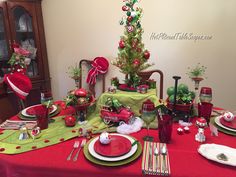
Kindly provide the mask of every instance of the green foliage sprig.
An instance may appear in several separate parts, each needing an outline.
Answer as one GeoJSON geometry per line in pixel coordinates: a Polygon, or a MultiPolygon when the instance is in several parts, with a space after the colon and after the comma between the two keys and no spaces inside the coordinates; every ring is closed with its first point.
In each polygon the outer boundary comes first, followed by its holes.
{"type": "Polygon", "coordinates": [[[188,67],[188,72],[186,73],[189,77],[189,78],[204,77],[207,67],[204,67],[206,66],[200,64],[199,62],[195,67],[192,68],[188,67]]]}

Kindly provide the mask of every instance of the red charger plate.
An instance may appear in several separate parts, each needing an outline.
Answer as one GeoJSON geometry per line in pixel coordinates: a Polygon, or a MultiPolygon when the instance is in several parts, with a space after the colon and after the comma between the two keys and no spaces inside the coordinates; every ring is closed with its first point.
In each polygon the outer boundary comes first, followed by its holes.
{"type": "Polygon", "coordinates": [[[236,116],[233,121],[229,122],[225,121],[223,117],[220,118],[220,123],[225,126],[232,129],[236,129],[236,116]]]}
{"type": "Polygon", "coordinates": [[[111,136],[112,141],[108,144],[102,144],[99,140],[99,139],[95,142],[94,147],[95,152],[103,156],[110,157],[116,157],[121,156],[129,152],[130,151],[132,146],[130,140],[122,136],[112,135],[111,136]]]}

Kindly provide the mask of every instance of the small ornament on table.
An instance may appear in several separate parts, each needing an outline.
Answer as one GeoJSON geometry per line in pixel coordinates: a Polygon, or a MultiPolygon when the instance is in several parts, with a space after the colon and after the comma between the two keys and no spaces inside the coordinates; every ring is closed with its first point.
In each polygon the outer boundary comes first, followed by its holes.
{"type": "Polygon", "coordinates": [[[31,137],[34,139],[36,139],[40,137],[41,136],[41,132],[40,127],[35,127],[37,128],[32,129],[30,133],[31,137]]]}
{"type": "Polygon", "coordinates": [[[91,139],[92,137],[92,129],[84,128],[86,127],[83,127],[79,128],[78,132],[80,137],[81,136],[82,136],[88,139],[91,139]]]}
{"type": "Polygon", "coordinates": [[[195,140],[199,142],[205,142],[206,140],[206,138],[204,134],[204,129],[207,125],[207,121],[203,118],[201,117],[196,120],[196,124],[198,128],[198,132],[195,136],[195,140]]]}
{"type": "Polygon", "coordinates": [[[20,130],[19,140],[26,140],[30,138],[27,127],[22,127],[20,130]]]}
{"type": "Polygon", "coordinates": [[[211,136],[218,136],[218,130],[214,125],[210,123],[209,126],[211,132],[211,136]]]}
{"type": "Polygon", "coordinates": [[[224,120],[228,122],[232,122],[234,119],[235,118],[233,113],[232,113],[228,111],[226,112],[224,112],[222,116],[224,120]]]}
{"type": "Polygon", "coordinates": [[[149,86],[144,84],[145,85],[141,85],[137,87],[137,92],[144,94],[148,92],[147,91],[149,88],[149,86]]]}
{"type": "Polygon", "coordinates": [[[180,127],[177,129],[177,134],[182,135],[183,135],[184,130],[180,127]]]}
{"type": "Polygon", "coordinates": [[[184,132],[186,133],[190,133],[190,129],[187,125],[185,128],[184,126],[184,132]]]}
{"type": "Polygon", "coordinates": [[[73,116],[67,116],[63,119],[65,120],[65,124],[67,127],[71,127],[75,126],[76,122],[76,118],[73,116]]]}
{"type": "Polygon", "coordinates": [[[109,144],[111,142],[111,138],[109,134],[110,133],[104,132],[100,134],[99,139],[100,143],[103,144],[109,144]]]}

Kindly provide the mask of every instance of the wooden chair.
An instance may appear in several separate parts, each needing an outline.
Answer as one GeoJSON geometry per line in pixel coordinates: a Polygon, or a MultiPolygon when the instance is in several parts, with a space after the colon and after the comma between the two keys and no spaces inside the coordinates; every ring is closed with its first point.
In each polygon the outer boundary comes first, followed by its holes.
{"type": "Polygon", "coordinates": [[[164,76],[162,71],[157,69],[156,70],[144,71],[137,73],[140,78],[141,76],[141,83],[145,83],[145,81],[147,81],[153,74],[158,73],[159,75],[159,91],[158,89],[159,93],[159,98],[162,99],[163,99],[163,82],[164,76]]]}
{"type": "MultiPolygon", "coordinates": [[[[82,68],[87,67],[88,71],[91,67],[91,63],[92,65],[93,60],[82,59],[82,61],[81,59],[79,63],[80,73],[81,71],[80,75],[79,88],[83,87],[82,86],[83,79],[82,79],[84,75],[85,77],[86,78],[87,78],[87,73],[84,72],[86,71],[82,68]]],[[[105,75],[107,74],[101,74],[97,77],[100,78],[101,78],[102,84],[102,93],[105,92],[105,75]]],[[[88,88],[90,92],[94,95],[95,98],[96,96],[95,85],[92,85],[88,84],[88,88]]],[[[86,79],[85,79],[84,82],[87,82],[85,81],[86,79]]]]}

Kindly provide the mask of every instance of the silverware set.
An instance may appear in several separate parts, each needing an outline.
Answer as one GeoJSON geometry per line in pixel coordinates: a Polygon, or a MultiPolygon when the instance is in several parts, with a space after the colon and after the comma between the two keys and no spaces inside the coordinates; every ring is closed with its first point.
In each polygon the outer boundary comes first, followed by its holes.
{"type": "Polygon", "coordinates": [[[73,159],[74,163],[76,160],[77,162],[78,156],[81,150],[84,146],[86,143],[86,139],[83,139],[81,143],[79,141],[75,141],[73,145],[73,148],[67,158],[67,161],[70,161],[75,151],[77,150],[77,151],[74,156],[73,159]]]}
{"type": "Polygon", "coordinates": [[[166,144],[162,143],[153,142],[149,142],[145,141],[144,144],[144,148],[142,164],[142,170],[144,174],[155,175],[160,175],[169,176],[171,172],[170,171],[169,157],[166,144]]]}

